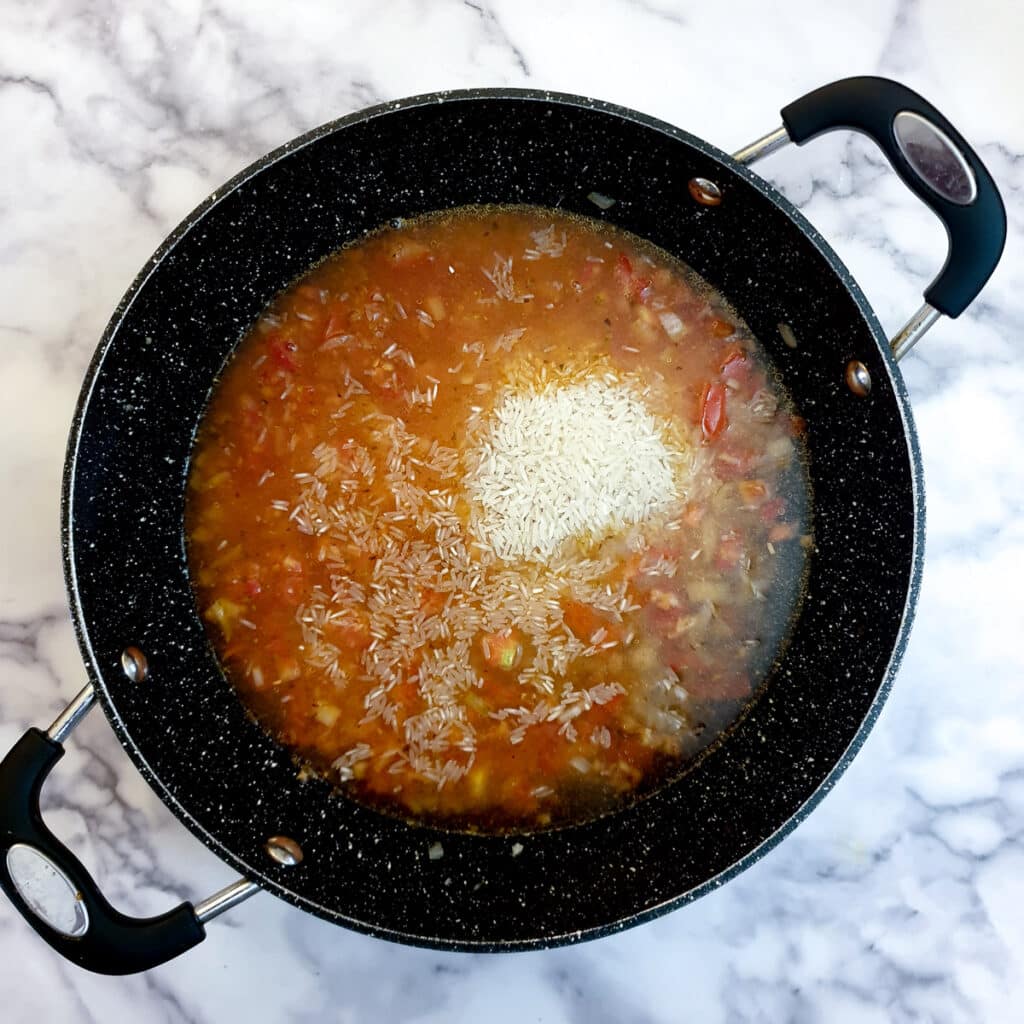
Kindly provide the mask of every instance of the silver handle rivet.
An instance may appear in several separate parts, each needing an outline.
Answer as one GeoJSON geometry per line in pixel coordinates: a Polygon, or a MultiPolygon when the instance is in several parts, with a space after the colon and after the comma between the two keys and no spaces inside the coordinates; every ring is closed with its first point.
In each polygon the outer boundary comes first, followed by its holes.
{"type": "Polygon", "coordinates": [[[845,372],[845,378],[848,388],[854,395],[864,398],[870,394],[872,383],[870,374],[866,366],[861,361],[853,360],[848,363],[845,372]]]}
{"type": "Polygon", "coordinates": [[[140,649],[134,646],[128,646],[121,654],[121,666],[127,678],[133,682],[140,682],[146,679],[148,675],[148,662],[146,657],[140,649]]]}
{"type": "Polygon", "coordinates": [[[695,177],[688,182],[688,189],[692,198],[700,204],[708,206],[718,206],[722,201],[722,192],[719,186],[711,180],[700,177],[695,177]]]}
{"type": "Polygon", "coordinates": [[[290,867],[301,863],[303,859],[303,852],[297,841],[285,836],[272,836],[266,841],[265,848],[268,855],[279,864],[290,867]]]}

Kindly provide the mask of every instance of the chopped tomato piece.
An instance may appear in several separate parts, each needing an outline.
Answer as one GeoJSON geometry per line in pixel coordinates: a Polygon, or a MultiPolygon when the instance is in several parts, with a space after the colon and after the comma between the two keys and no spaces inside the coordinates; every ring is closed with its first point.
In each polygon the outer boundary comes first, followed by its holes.
{"type": "Polygon", "coordinates": [[[719,382],[711,382],[705,385],[701,395],[700,406],[700,423],[703,435],[706,440],[711,440],[719,436],[728,424],[725,407],[726,399],[725,387],[719,382]]]}
{"type": "Polygon", "coordinates": [[[346,332],[347,322],[347,316],[341,313],[333,313],[328,319],[324,334],[325,341],[338,337],[346,332]]]}
{"type": "Polygon", "coordinates": [[[575,601],[569,601],[563,607],[563,619],[566,625],[575,636],[584,643],[591,643],[593,638],[603,629],[606,633],[605,640],[610,633],[610,623],[591,606],[575,601]]]}
{"type": "Polygon", "coordinates": [[[644,620],[651,635],[661,637],[670,637],[678,621],[688,613],[688,607],[679,606],[662,608],[653,603],[646,605],[644,612],[644,620]]]}
{"type": "Polygon", "coordinates": [[[650,289],[652,283],[650,278],[638,275],[634,270],[632,262],[621,252],[617,258],[615,268],[615,276],[627,299],[631,302],[643,301],[650,289]]]}
{"type": "Polygon", "coordinates": [[[397,684],[388,691],[390,699],[397,705],[407,708],[419,697],[419,688],[416,682],[410,680],[406,680],[397,684]]]}
{"type": "Polygon", "coordinates": [[[298,347],[295,342],[274,335],[268,340],[267,347],[272,362],[280,368],[290,372],[298,369],[298,361],[295,355],[298,347]]]}
{"type": "Polygon", "coordinates": [[[719,479],[723,481],[737,480],[748,476],[753,472],[758,459],[757,452],[732,446],[726,442],[720,445],[715,464],[715,472],[719,479]]]}
{"type": "Polygon", "coordinates": [[[726,338],[733,334],[735,330],[734,324],[721,319],[715,318],[710,321],[711,332],[717,338],[726,338]]]}
{"type": "Polygon", "coordinates": [[[780,518],[785,514],[786,506],[782,498],[777,497],[767,501],[761,506],[760,513],[762,521],[769,522],[780,518]]]}
{"type": "Polygon", "coordinates": [[[523,653],[522,644],[513,630],[507,634],[489,634],[482,637],[481,646],[485,661],[489,667],[500,669],[504,671],[511,671],[518,665],[523,653]]]}
{"type": "Polygon", "coordinates": [[[694,527],[698,526],[703,519],[706,512],[706,507],[698,504],[690,504],[687,508],[682,517],[683,521],[687,526],[694,527]]]}
{"type": "Polygon", "coordinates": [[[734,533],[730,533],[721,539],[715,558],[715,567],[721,570],[729,570],[738,566],[744,553],[744,544],[742,538],[734,533]]]}
{"type": "Polygon", "coordinates": [[[632,282],[632,286],[627,295],[631,302],[645,301],[650,292],[651,286],[651,280],[647,277],[635,277],[632,282]]]}
{"type": "Polygon", "coordinates": [[[737,345],[732,345],[724,354],[720,367],[720,371],[724,379],[739,379],[746,376],[749,370],[749,361],[744,350],[737,345]]]}
{"type": "Polygon", "coordinates": [[[583,286],[590,284],[603,264],[589,260],[585,262],[583,267],[575,279],[575,282],[583,286]]]}
{"type": "Polygon", "coordinates": [[[720,364],[720,368],[723,373],[731,366],[737,366],[742,362],[746,360],[746,353],[739,345],[733,344],[725,349],[720,364]]]}
{"type": "Polygon", "coordinates": [[[715,672],[708,670],[685,673],[682,685],[692,697],[704,701],[742,700],[750,696],[751,689],[749,680],[742,672],[732,671],[715,672]]]}
{"type": "Polygon", "coordinates": [[[443,593],[429,589],[422,592],[420,608],[426,615],[438,615],[443,611],[446,601],[446,597],[443,593]]]}

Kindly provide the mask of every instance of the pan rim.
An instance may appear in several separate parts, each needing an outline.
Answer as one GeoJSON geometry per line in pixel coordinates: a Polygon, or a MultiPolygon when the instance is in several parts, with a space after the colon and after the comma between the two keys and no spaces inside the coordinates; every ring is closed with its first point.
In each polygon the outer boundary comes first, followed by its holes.
{"type": "Polygon", "coordinates": [[[86,372],[70,430],[62,484],[61,525],[65,582],[79,648],[103,709],[125,751],[160,798],[182,822],[221,858],[267,889],[303,909],[363,933],[430,948],[465,951],[500,951],[554,947],[608,934],[650,920],[695,899],[741,873],[790,833],[824,797],[864,743],[887,697],[906,648],[920,585],[924,551],[924,491],[921,458],[906,388],[874,312],[847,268],[820,234],[789,201],[771,185],[720,150],[674,126],[627,108],[582,96],[536,90],[502,88],[457,90],[425,94],[368,108],[327,123],[275,149],[248,166],[203,201],[180,222],[141,269],[114,310],[86,372]],[[611,923],[544,937],[502,942],[430,939],[353,919],[290,890],[261,866],[248,863],[196,820],[148,763],[111,700],[89,636],[85,612],[80,603],[76,570],[72,505],[82,427],[108,351],[133,302],[163,261],[220,201],[265,169],[323,137],[396,111],[442,102],[527,100],[602,111],[688,143],[747,181],[788,217],[828,263],[859,309],[878,348],[893,389],[910,455],[914,526],[910,578],[897,637],[878,690],[850,743],[816,788],[787,821],[723,871],[686,892],[611,923]]]}

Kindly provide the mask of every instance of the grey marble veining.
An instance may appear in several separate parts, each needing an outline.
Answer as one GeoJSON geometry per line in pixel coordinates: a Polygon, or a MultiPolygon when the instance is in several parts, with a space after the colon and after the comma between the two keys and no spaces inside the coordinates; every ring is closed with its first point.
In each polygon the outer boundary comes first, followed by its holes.
{"type": "MultiPolygon", "coordinates": [[[[780,106],[815,85],[852,73],[878,73],[901,79],[927,96],[980,148],[1007,200],[1011,234],[1003,263],[976,304],[956,322],[941,322],[901,365],[913,398],[925,467],[929,528],[924,581],[914,634],[890,700],[861,753],[820,807],[781,845],[723,889],[664,919],[578,948],[496,957],[443,954],[400,947],[345,932],[263,894],[210,926],[208,941],[184,958],[141,978],[99,979],[60,962],[0,903],[0,990],[7,1020],[367,1021],[724,1022],[753,1021],[1017,1021],[1024,1001],[1024,724],[1019,696],[1024,667],[1018,576],[1024,572],[1024,463],[1012,453],[1024,437],[1022,402],[1024,120],[1018,114],[1024,15],[1006,2],[867,2],[855,5],[658,2],[363,2],[293,6],[238,2],[138,4],[44,0],[0,11],[0,470],[9,499],[0,508],[0,745],[5,751],[27,725],[48,723],[84,677],[64,602],[59,549],[59,484],[66,434],[82,374],[107,318],[135,273],[166,233],[203,197],[260,154],[317,124],[374,102],[445,87],[510,84],[590,94],[647,111],[732,150],[776,125],[780,106]]],[[[115,906],[151,914],[226,884],[234,876],[175,821],[130,765],[100,714],[79,728],[46,790],[46,819],[98,876],[115,906]]],[[[758,164],[835,246],[892,332],[899,328],[942,261],[943,230],[862,139],[834,135],[758,164]]]]}

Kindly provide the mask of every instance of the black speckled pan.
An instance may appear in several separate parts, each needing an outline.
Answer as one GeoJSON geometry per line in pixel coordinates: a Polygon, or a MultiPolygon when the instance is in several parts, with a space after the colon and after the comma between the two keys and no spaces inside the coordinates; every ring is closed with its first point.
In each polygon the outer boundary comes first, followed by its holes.
{"type": "MultiPolygon", "coordinates": [[[[194,212],[153,256],[115,312],[89,370],[70,440],[64,490],[64,553],[70,603],[91,682],[126,751],[170,809],[208,846],[251,881],[328,920],[385,938],[447,949],[510,950],[575,942],[639,923],[719,886],[780,840],[820,799],[855,753],[879,710],[906,642],[921,568],[924,512],[921,469],[907,396],[888,341],[855,282],[814,228],[777,192],[735,159],[669,125],[614,106],[570,96],[507,90],[439,94],[374,108],[326,126],[276,151],[235,178],[194,212]],[[806,422],[817,542],[800,619],[760,701],[694,771],[620,812],[580,826],[515,837],[461,834],[405,824],[338,796],[322,781],[299,782],[290,755],[252,722],[222,674],[196,612],[183,546],[184,491],[194,434],[217,375],[245,331],[274,295],[323,256],[391,219],[468,203],[534,203],[604,218],[682,258],[728,297],[765,347],[806,422]],[[291,836],[305,853],[298,865],[279,865],[264,849],[271,836],[291,836]],[[121,659],[128,645],[145,652],[149,676],[132,682],[121,659]],[[696,177],[718,185],[719,205],[696,202],[687,186],[696,177]],[[617,200],[603,213],[587,198],[593,191],[617,200]],[[787,347],[778,326],[787,323],[799,344],[787,347]]],[[[83,966],[117,974],[154,965],[203,938],[190,904],[145,923],[117,919],[70,853],[56,844],[37,816],[38,785],[61,752],[59,727],[48,737],[34,729],[4,763],[0,786],[9,809],[3,823],[6,846],[41,849],[84,899],[89,928],[74,938],[37,915],[7,856],[3,885],[43,938],[83,966]]],[[[963,284],[961,211],[992,218],[989,177],[962,139],[934,109],[895,83],[875,84],[883,99],[860,98],[860,121],[838,109],[857,79],[822,89],[784,111],[789,136],[798,142],[831,127],[852,126],[880,135],[873,121],[883,109],[890,134],[879,140],[904,178],[948,221],[954,253],[928,301],[955,316],[963,284]],[[955,150],[977,186],[971,204],[944,198],[916,177],[925,162],[893,142],[892,116],[909,98],[955,150]]],[[[974,261],[973,296],[989,274],[974,261]]]]}

